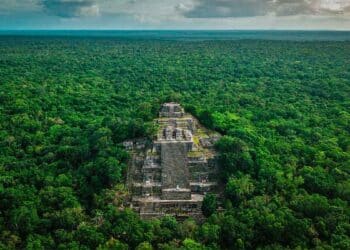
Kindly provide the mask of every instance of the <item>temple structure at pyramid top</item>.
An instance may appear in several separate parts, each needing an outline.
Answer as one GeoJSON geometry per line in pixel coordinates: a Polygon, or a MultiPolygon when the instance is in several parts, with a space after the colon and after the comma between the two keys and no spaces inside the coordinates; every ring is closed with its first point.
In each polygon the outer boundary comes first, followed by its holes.
{"type": "Polygon", "coordinates": [[[160,117],[179,118],[180,118],[184,116],[185,114],[184,110],[181,106],[180,104],[172,102],[168,103],[164,103],[159,114],[160,117]]]}

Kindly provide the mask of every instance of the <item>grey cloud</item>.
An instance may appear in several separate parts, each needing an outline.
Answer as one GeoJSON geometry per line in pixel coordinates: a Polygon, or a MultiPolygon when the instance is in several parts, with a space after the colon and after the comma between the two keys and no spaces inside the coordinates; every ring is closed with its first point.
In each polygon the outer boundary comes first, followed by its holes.
{"type": "Polygon", "coordinates": [[[279,16],[302,15],[316,15],[320,16],[325,15],[331,16],[338,15],[342,15],[346,13],[346,9],[350,7],[350,2],[346,4],[345,0],[323,1],[325,0],[277,0],[275,4],[275,11],[274,9],[275,14],[279,16]],[[342,1],[342,5],[338,4],[342,1]]]}
{"type": "Polygon", "coordinates": [[[350,5],[348,6],[343,9],[344,13],[350,13],[350,5]]]}
{"type": "Polygon", "coordinates": [[[274,13],[279,16],[285,16],[300,15],[313,14],[317,14],[317,10],[312,2],[315,2],[319,0],[314,1],[306,0],[278,0],[274,2],[273,7],[271,10],[274,13]]]}
{"type": "Polygon", "coordinates": [[[99,6],[96,0],[42,0],[41,3],[44,8],[49,14],[67,18],[77,17],[92,16],[98,16],[99,14],[99,6]]]}
{"type": "Polygon", "coordinates": [[[185,17],[192,18],[214,18],[237,17],[250,17],[271,15],[282,16],[305,15],[341,15],[345,13],[349,13],[350,4],[344,5],[339,9],[335,9],[330,5],[323,5],[321,0],[197,0],[195,6],[189,10],[184,8],[183,9],[182,13],[185,17]]]}
{"type": "Polygon", "coordinates": [[[184,16],[191,18],[209,18],[232,17],[237,17],[260,16],[265,15],[269,9],[270,0],[199,0],[197,5],[192,9],[184,12],[184,16]]]}

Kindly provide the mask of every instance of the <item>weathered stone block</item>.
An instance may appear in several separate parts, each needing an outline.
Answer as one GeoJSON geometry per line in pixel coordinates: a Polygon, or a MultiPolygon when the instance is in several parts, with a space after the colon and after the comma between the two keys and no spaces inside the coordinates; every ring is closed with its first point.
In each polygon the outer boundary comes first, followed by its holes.
{"type": "Polygon", "coordinates": [[[162,177],[162,186],[166,189],[179,187],[180,188],[189,188],[189,171],[186,164],[186,158],[187,153],[186,144],[179,142],[171,142],[167,143],[162,143],[161,148],[161,155],[162,177]]]}
{"type": "Polygon", "coordinates": [[[189,189],[162,189],[162,194],[161,198],[164,200],[190,200],[191,198],[191,190],[189,189]]]}

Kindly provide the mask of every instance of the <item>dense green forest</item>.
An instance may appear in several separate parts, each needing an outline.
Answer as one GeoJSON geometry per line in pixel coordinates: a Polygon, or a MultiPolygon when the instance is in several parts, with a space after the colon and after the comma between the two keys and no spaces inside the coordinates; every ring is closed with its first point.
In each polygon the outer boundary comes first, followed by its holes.
{"type": "Polygon", "coordinates": [[[0,249],[165,249],[202,249],[350,249],[350,42],[305,42],[250,40],[232,41],[167,41],[118,38],[4,37],[0,37],[0,249]],[[168,216],[159,220],[143,221],[131,210],[122,206],[127,196],[124,184],[128,154],[119,144],[127,138],[152,137],[154,130],[153,119],[157,117],[160,106],[164,101],[178,101],[204,125],[223,134],[216,146],[220,154],[221,175],[224,185],[224,211],[215,212],[216,200],[211,194],[206,197],[203,210],[207,218],[202,224],[189,219],[181,223],[168,216]]]}

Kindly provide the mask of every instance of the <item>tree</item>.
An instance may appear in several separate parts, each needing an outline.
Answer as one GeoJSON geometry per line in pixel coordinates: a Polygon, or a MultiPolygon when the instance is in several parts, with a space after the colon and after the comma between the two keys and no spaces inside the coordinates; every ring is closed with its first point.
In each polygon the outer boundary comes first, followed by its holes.
{"type": "Polygon", "coordinates": [[[252,195],[255,189],[255,187],[253,181],[249,175],[242,175],[238,177],[230,177],[227,183],[225,190],[225,195],[231,200],[233,204],[238,205],[243,201],[249,199],[252,195]]]}
{"type": "Polygon", "coordinates": [[[136,250],[151,250],[153,249],[152,245],[148,242],[142,242],[144,243],[140,243],[136,248],[136,250]]]}
{"type": "Polygon", "coordinates": [[[80,225],[75,233],[75,238],[79,241],[81,245],[84,245],[91,249],[95,249],[105,241],[104,235],[98,231],[96,227],[89,225],[80,225]]]}
{"type": "Polygon", "coordinates": [[[129,249],[128,245],[121,242],[120,241],[113,238],[112,238],[107,241],[107,242],[102,245],[101,245],[96,249],[99,250],[127,250],[129,249]]]}
{"type": "Polygon", "coordinates": [[[252,152],[249,148],[247,144],[243,141],[239,139],[228,136],[224,136],[217,142],[216,146],[220,153],[219,158],[222,169],[221,173],[226,181],[231,175],[235,174],[239,171],[246,173],[254,173],[254,168],[255,164],[252,156],[252,152]]]}
{"type": "Polygon", "coordinates": [[[203,215],[207,217],[211,216],[216,210],[217,208],[217,202],[216,195],[214,194],[209,194],[211,193],[207,194],[206,194],[203,200],[201,210],[202,208],[203,215]]]}
{"type": "Polygon", "coordinates": [[[198,236],[201,241],[202,242],[207,245],[210,244],[216,244],[219,242],[220,230],[220,226],[216,224],[206,222],[200,227],[199,232],[199,236],[198,236]]]}
{"type": "Polygon", "coordinates": [[[330,206],[326,197],[317,194],[313,194],[311,195],[301,195],[295,198],[292,202],[292,207],[298,212],[302,213],[305,217],[314,218],[317,216],[324,216],[329,212],[330,206]]]}
{"type": "Polygon", "coordinates": [[[203,250],[206,248],[204,247],[199,243],[194,240],[190,239],[185,239],[182,244],[183,244],[182,250],[203,250]]]}

